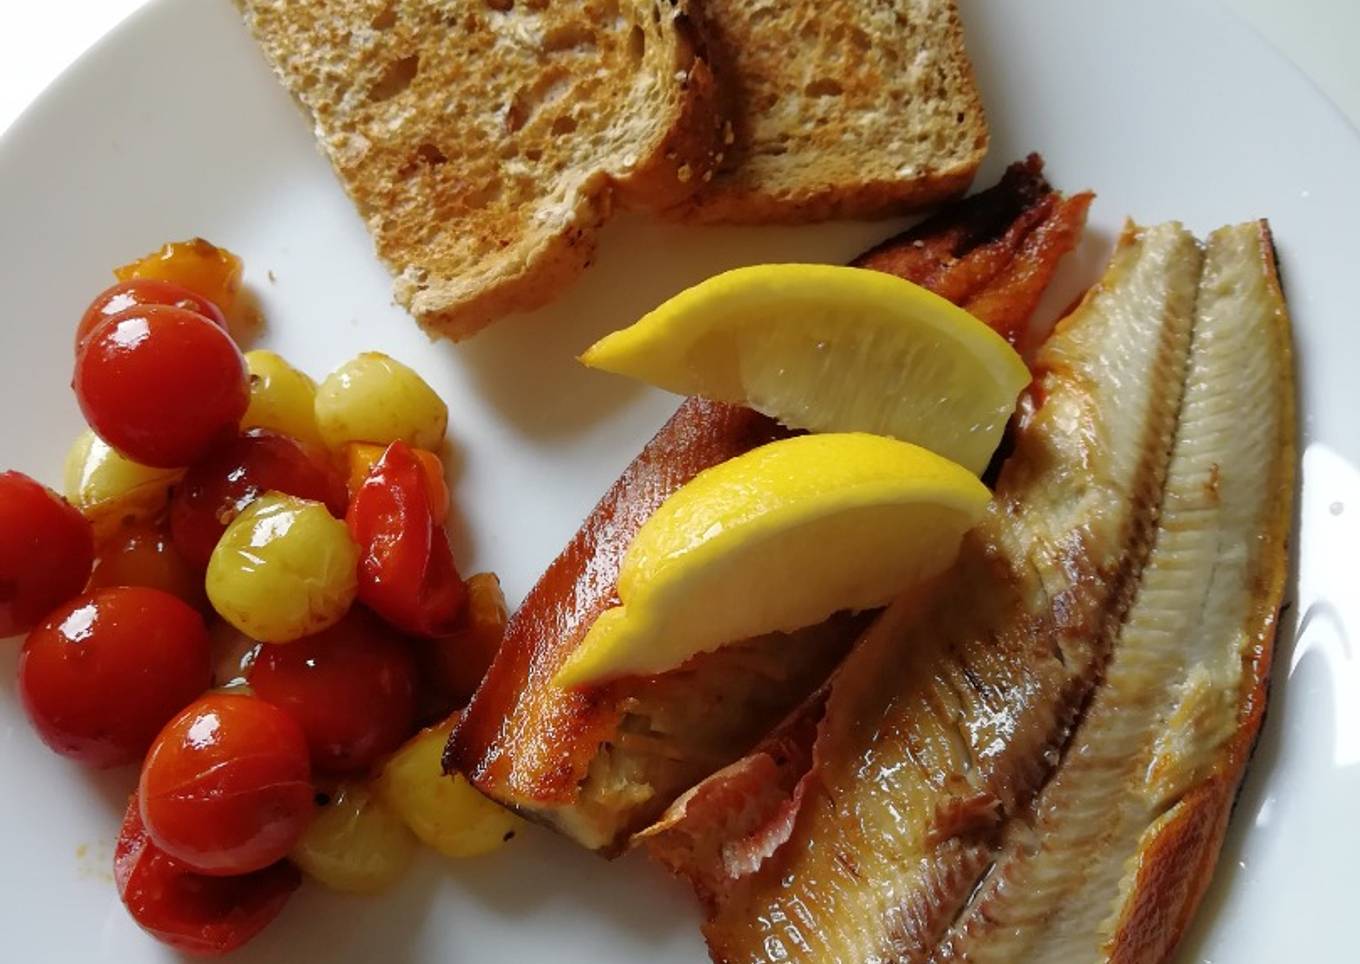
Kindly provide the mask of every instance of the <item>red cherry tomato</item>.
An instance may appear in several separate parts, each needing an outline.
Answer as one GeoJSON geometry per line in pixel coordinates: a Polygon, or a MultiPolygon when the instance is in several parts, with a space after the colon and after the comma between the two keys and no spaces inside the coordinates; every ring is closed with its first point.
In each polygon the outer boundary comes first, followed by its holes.
{"type": "Polygon", "coordinates": [[[211,644],[200,615],[183,601],[160,590],[141,587],[103,588],[78,598],[59,609],[27,637],[18,662],[18,686],[23,704],[41,739],[56,752],[93,766],[110,767],[138,761],[166,722],[211,685],[212,659],[211,644]]]}
{"type": "Polygon", "coordinates": [[[109,318],[126,310],[146,305],[169,305],[179,307],[202,315],[225,330],[226,322],[221,309],[211,301],[180,285],[162,280],[140,278],[116,283],[99,294],[87,308],[76,330],[75,345],[77,352],[93,330],[109,318]]]}
{"type": "Polygon", "coordinates": [[[89,576],[94,556],[93,535],[87,519],[52,491],[20,472],[0,472],[0,638],[27,632],[58,605],[80,592],[89,576]]]}
{"type": "Polygon", "coordinates": [[[248,370],[242,354],[225,331],[201,315],[176,306],[146,305],[115,314],[92,332],[77,355],[73,385],[86,420],[103,440],[132,460],[150,466],[171,468],[189,465],[204,455],[216,444],[235,433],[249,402],[248,370]]]}
{"type": "Polygon", "coordinates": [[[177,547],[188,561],[204,567],[228,523],[258,496],[271,489],[322,503],[338,518],[343,518],[347,502],[346,487],[339,473],[317,459],[293,438],[261,429],[251,429],[214,448],[205,458],[194,465],[175,489],[170,508],[171,531],[177,547]]]}
{"type": "Polygon", "coordinates": [[[100,546],[87,589],[121,586],[143,586],[163,590],[201,610],[208,606],[202,570],[189,564],[172,540],[164,524],[133,522],[122,527],[100,546]]]}
{"type": "Polygon", "coordinates": [[[453,632],[466,594],[443,529],[435,523],[427,493],[425,473],[412,449],[400,441],[391,444],[355,494],[345,520],[361,550],[358,598],[394,626],[416,635],[435,637],[453,632]]]}
{"type": "Polygon", "coordinates": [[[307,743],[301,728],[286,713],[269,703],[250,696],[223,692],[205,695],[176,716],[157,737],[144,764],[139,785],[142,818],[155,845],[191,869],[212,876],[241,874],[259,870],[285,857],[306,828],[314,809],[307,743]]]}
{"type": "Polygon", "coordinates": [[[247,677],[255,694],[289,713],[301,726],[309,741],[314,768],[333,773],[360,772],[403,743],[415,730],[417,668],[409,643],[368,613],[356,608],[340,623],[317,634],[282,645],[263,645],[247,677]]]}
{"type": "Polygon", "coordinates": [[[158,848],[150,839],[142,822],[138,799],[135,793],[129,802],[114,854],[114,876],[119,896],[138,925],[159,940],[181,951],[202,956],[219,956],[243,946],[275,918],[301,882],[301,873],[285,860],[246,875],[225,877],[197,874],[158,848]]]}

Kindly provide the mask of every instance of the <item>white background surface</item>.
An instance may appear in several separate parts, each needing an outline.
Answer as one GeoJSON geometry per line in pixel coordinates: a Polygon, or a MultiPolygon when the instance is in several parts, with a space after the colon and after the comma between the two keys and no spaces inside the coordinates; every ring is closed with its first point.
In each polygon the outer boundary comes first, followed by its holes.
{"type": "MultiPolygon", "coordinates": [[[[26,414],[0,422],[5,464],[51,481],[79,420],[65,381],[71,319],[120,255],[201,231],[247,256],[247,284],[259,293],[270,325],[264,342],[318,376],[358,350],[379,345],[420,368],[456,413],[457,504],[468,509],[457,553],[470,569],[496,568],[516,600],[676,400],[586,373],[571,355],[684,285],[739,262],[843,259],[888,232],[881,224],[701,233],[633,219],[608,227],[593,273],[547,311],[499,325],[461,349],[428,343],[391,303],[390,282],[294,107],[268,74],[225,0],[176,0],[84,62],[0,146],[0,257],[7,309],[0,327],[0,412],[26,414]]],[[[1354,131],[1212,0],[963,0],[996,139],[980,183],[990,183],[1006,160],[1042,146],[1057,185],[1099,189],[1090,230],[1054,292],[1054,311],[1091,277],[1126,211],[1149,222],[1179,216],[1200,232],[1223,222],[1269,213],[1281,244],[1300,361],[1304,451],[1296,594],[1278,653],[1273,703],[1208,901],[1180,958],[1183,964],[1245,964],[1356,959],[1347,923],[1355,914],[1360,778],[1360,598],[1355,591],[1354,547],[1360,540],[1360,456],[1354,242],[1346,228],[1360,219],[1360,149],[1354,131]]],[[[611,869],[549,834],[532,831],[493,860],[453,863],[425,859],[391,895],[352,900],[308,886],[239,962],[506,961],[693,963],[702,959],[689,895],[635,858],[611,869]]],[[[177,961],[133,927],[108,881],[109,851],[129,774],[88,775],[42,749],[10,699],[0,697],[0,771],[11,775],[0,798],[0,963],[177,961]]],[[[109,23],[129,0],[0,0],[0,94],[4,94],[0,123],[109,23]]],[[[1360,118],[1360,82],[1341,44],[1360,37],[1358,0],[1232,0],[1276,20],[1269,32],[1360,118]]],[[[13,650],[0,653],[0,677],[12,675],[13,650]]]]}
{"type": "MultiPolygon", "coordinates": [[[[146,0],[5,0],[4,28],[0,30],[0,133],[18,114],[56,75],[108,30],[146,0]]],[[[1360,0],[1221,0],[1228,7],[1238,12],[1308,74],[1356,125],[1360,127],[1360,57],[1355,49],[1360,42],[1360,0]]],[[[187,0],[204,3],[226,3],[230,0],[187,0]]],[[[1097,2],[1124,2],[1120,0],[1093,0],[1097,2]]]]}

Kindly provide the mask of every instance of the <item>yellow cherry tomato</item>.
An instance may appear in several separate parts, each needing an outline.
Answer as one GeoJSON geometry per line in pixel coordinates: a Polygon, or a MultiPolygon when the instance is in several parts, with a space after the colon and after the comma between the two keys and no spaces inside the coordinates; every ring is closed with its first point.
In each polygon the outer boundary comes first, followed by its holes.
{"type": "Polygon", "coordinates": [[[454,722],[452,718],[442,724],[424,730],[409,741],[390,758],[379,779],[378,788],[383,798],[422,842],[448,857],[471,857],[495,851],[509,841],[522,826],[520,818],[482,795],[461,775],[445,776],[442,771],[441,756],[454,722]]]}
{"type": "Polygon", "coordinates": [[[99,536],[107,536],[127,521],[150,519],[163,511],[168,501],[171,486],[183,475],[183,470],[148,467],[127,459],[88,429],[74,441],[67,454],[64,467],[64,496],[90,520],[99,536]]]}
{"type": "Polygon", "coordinates": [[[323,885],[341,892],[368,894],[380,892],[399,880],[413,858],[417,843],[401,818],[366,783],[341,783],[328,797],[289,856],[299,868],[323,885]]]}
{"type": "Polygon", "coordinates": [[[292,366],[278,354],[265,350],[254,350],[244,354],[250,373],[250,403],[242,422],[242,428],[260,427],[284,434],[308,445],[321,447],[323,443],[316,424],[315,411],[316,384],[309,376],[292,366]]]}
{"type": "Polygon", "coordinates": [[[286,642],[321,631],[339,621],[348,610],[356,594],[359,550],[344,523],[332,517],[323,504],[271,491],[249,505],[226,529],[209,561],[206,579],[208,597],[219,614],[248,637],[265,642],[286,642]]]}
{"type": "Polygon", "coordinates": [[[385,445],[400,439],[417,448],[432,450],[438,448],[444,438],[448,416],[447,406],[428,384],[410,368],[382,353],[366,352],[345,363],[329,375],[318,388],[316,399],[316,422],[323,438],[331,448],[338,449],[347,442],[356,441],[385,445]]]}

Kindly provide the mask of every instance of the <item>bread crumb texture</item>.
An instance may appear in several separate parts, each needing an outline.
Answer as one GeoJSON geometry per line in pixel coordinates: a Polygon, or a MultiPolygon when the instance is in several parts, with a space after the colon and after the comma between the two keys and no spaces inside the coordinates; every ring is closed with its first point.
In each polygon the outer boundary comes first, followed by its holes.
{"type": "Polygon", "coordinates": [[[242,15],[283,82],[310,114],[320,143],[372,233],[377,251],[394,273],[396,298],[433,333],[464,337],[506,312],[531,309],[550,300],[589,263],[596,230],[615,207],[671,208],[694,192],[716,165],[723,129],[714,79],[683,0],[241,0],[242,15]]]}
{"type": "Polygon", "coordinates": [[[716,71],[734,124],[720,169],[706,190],[674,212],[684,218],[703,221],[804,221],[835,217],[885,216],[936,202],[966,189],[987,150],[988,132],[954,0],[822,0],[816,3],[785,0],[705,0],[705,26],[716,71]]]}

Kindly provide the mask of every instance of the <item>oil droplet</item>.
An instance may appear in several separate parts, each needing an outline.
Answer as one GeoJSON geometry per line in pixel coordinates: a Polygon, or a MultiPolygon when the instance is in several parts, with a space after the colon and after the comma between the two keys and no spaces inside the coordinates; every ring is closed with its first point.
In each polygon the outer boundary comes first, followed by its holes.
{"type": "Polygon", "coordinates": [[[1329,507],[1330,514],[1334,516],[1340,516],[1344,510],[1343,502],[1335,501],[1329,507]]]}

